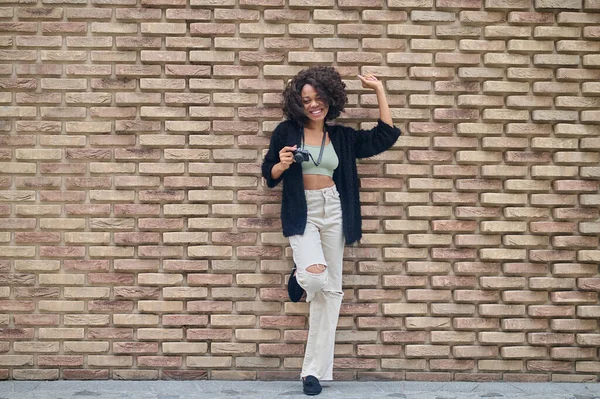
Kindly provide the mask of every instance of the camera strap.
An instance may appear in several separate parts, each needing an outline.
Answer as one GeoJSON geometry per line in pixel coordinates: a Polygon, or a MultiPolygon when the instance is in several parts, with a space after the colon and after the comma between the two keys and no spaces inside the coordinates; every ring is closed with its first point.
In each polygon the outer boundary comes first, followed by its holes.
{"type": "MultiPolygon", "coordinates": [[[[313,156],[312,158],[312,154],[309,153],[311,159],[315,166],[319,166],[322,160],[326,139],[326,134],[327,136],[326,130],[324,125],[323,130],[323,136],[319,154],[317,161],[315,162],[313,156]]],[[[304,127],[302,130],[302,145],[303,149],[305,144],[304,139],[304,127]]]]}

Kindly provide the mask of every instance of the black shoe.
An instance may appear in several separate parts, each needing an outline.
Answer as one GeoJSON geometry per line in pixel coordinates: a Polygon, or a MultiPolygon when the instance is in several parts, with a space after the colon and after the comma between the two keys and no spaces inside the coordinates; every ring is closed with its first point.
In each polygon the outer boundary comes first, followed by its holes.
{"type": "Polygon", "coordinates": [[[303,379],[303,392],[307,395],[317,395],[321,393],[322,389],[318,379],[315,377],[311,375],[307,376],[303,379]]]}
{"type": "Polygon", "coordinates": [[[290,277],[288,281],[288,293],[289,297],[292,302],[298,302],[302,297],[305,291],[298,283],[295,274],[296,270],[296,266],[294,266],[290,277]]]}

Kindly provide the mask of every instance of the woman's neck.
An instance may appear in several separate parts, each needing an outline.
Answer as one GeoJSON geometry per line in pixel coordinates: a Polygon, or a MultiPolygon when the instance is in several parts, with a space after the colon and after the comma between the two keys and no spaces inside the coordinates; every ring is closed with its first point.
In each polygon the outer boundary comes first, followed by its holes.
{"type": "Polygon", "coordinates": [[[309,120],[309,121],[305,123],[305,129],[311,130],[319,132],[320,131],[322,132],[324,129],[324,121],[315,122],[309,120]]]}

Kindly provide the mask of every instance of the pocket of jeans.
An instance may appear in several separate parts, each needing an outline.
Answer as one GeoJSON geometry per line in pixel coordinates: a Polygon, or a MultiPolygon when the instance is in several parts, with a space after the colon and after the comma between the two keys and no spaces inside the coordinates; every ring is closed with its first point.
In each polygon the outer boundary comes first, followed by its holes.
{"type": "Polygon", "coordinates": [[[326,202],[326,213],[328,217],[331,217],[340,214],[341,216],[341,201],[339,197],[340,196],[331,196],[326,202]]]}
{"type": "Polygon", "coordinates": [[[332,189],[328,194],[328,196],[338,199],[340,198],[340,195],[337,189],[332,189]]]}

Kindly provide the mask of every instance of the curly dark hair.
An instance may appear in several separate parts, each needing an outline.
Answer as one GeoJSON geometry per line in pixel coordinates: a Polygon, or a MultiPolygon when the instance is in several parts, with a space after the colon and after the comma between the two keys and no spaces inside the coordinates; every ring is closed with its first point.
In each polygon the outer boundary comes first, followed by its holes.
{"type": "Polygon", "coordinates": [[[348,100],[347,95],[345,90],[346,86],[343,82],[339,73],[334,67],[328,66],[320,65],[310,67],[301,71],[293,78],[288,83],[283,92],[283,100],[281,106],[287,119],[303,124],[308,120],[301,97],[302,88],[307,84],[313,86],[323,102],[327,104],[329,108],[325,120],[332,120],[338,117],[343,110],[348,100]]]}

